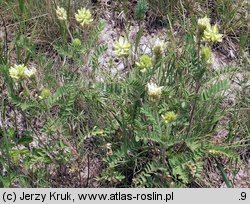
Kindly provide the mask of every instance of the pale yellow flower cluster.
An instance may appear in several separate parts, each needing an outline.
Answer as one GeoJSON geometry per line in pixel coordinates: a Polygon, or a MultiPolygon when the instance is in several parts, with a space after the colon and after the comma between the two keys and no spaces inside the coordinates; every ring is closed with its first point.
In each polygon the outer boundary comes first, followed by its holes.
{"type": "MultiPolygon", "coordinates": [[[[80,23],[82,25],[80,26],[89,25],[93,20],[92,15],[89,9],[83,8],[79,9],[78,9],[77,13],[75,13],[75,17],[76,21],[80,23]]],[[[57,7],[56,12],[57,18],[62,21],[67,21],[67,13],[65,9],[61,7],[57,7]]]]}
{"type": "Polygon", "coordinates": [[[177,116],[173,111],[169,111],[167,112],[163,115],[162,116],[162,117],[165,122],[166,123],[170,123],[176,120],[177,116]]]}
{"type": "Polygon", "coordinates": [[[161,86],[160,87],[158,86],[154,83],[148,83],[147,86],[148,95],[151,101],[156,101],[160,99],[162,93],[162,89],[165,87],[161,86]]]}
{"type": "Polygon", "coordinates": [[[131,45],[128,41],[127,38],[123,37],[120,37],[118,41],[115,41],[115,43],[113,47],[114,47],[114,53],[119,57],[125,57],[129,55],[129,51],[131,47],[131,45]]]}
{"type": "Polygon", "coordinates": [[[198,28],[201,33],[203,33],[203,41],[206,42],[211,43],[218,42],[222,42],[223,34],[220,34],[219,32],[218,25],[216,24],[212,26],[211,27],[210,20],[210,19],[206,17],[203,18],[198,20],[198,28]]]}
{"type": "Polygon", "coordinates": [[[11,67],[9,70],[10,77],[15,80],[18,81],[22,80],[26,78],[28,79],[32,78],[35,74],[36,73],[36,69],[34,68],[29,69],[23,64],[18,65],[14,64],[16,65],[12,66],[11,67]]]}
{"type": "Polygon", "coordinates": [[[79,8],[77,12],[79,12],[75,14],[76,21],[80,23],[82,26],[90,24],[93,20],[92,15],[90,11],[91,10],[89,10],[85,8],[81,8],[80,10],[79,8]]]}
{"type": "Polygon", "coordinates": [[[44,100],[42,99],[46,99],[51,95],[51,91],[50,90],[45,88],[45,89],[42,90],[40,96],[39,94],[39,99],[44,100]]]}
{"type": "Polygon", "coordinates": [[[212,64],[212,54],[210,46],[216,42],[222,42],[223,34],[220,34],[219,32],[218,25],[216,24],[212,26],[210,23],[210,19],[206,17],[203,18],[199,19],[198,20],[198,32],[196,38],[195,36],[196,41],[200,43],[201,42],[205,43],[205,45],[201,47],[201,58],[208,64],[212,64]]]}
{"type": "Polygon", "coordinates": [[[155,42],[153,49],[154,54],[158,56],[162,56],[166,48],[166,45],[164,41],[157,39],[155,42]]]}
{"type": "Polygon", "coordinates": [[[199,19],[198,20],[198,27],[201,32],[205,32],[203,31],[209,27],[211,27],[210,22],[210,18],[206,17],[199,19]]]}
{"type": "Polygon", "coordinates": [[[56,12],[57,17],[59,20],[66,21],[67,19],[67,13],[65,9],[61,7],[57,7],[56,12]]]}
{"type": "Polygon", "coordinates": [[[154,43],[153,49],[154,59],[154,64],[156,64],[161,61],[161,59],[166,49],[166,43],[163,41],[159,39],[157,39],[154,43]]]}
{"type": "Polygon", "coordinates": [[[81,45],[81,40],[77,38],[75,38],[74,40],[73,38],[72,45],[75,47],[80,47],[81,45]]]}
{"type": "Polygon", "coordinates": [[[146,70],[153,67],[152,58],[148,55],[142,55],[139,60],[139,62],[136,62],[136,65],[140,68],[140,72],[144,73],[144,72],[148,71],[146,70]]]}
{"type": "Polygon", "coordinates": [[[208,29],[205,29],[204,34],[203,41],[208,42],[214,43],[215,42],[222,42],[222,40],[223,34],[220,34],[219,31],[218,26],[216,23],[214,26],[210,26],[206,28],[208,29]]]}

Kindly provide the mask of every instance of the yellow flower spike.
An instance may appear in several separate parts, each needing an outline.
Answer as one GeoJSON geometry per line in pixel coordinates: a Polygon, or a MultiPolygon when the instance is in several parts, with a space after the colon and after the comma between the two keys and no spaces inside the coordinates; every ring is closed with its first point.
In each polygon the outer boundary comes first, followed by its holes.
{"type": "Polygon", "coordinates": [[[57,7],[56,12],[57,17],[59,20],[66,21],[67,19],[67,13],[65,9],[61,7],[57,7]]]}
{"type": "Polygon", "coordinates": [[[48,89],[43,89],[41,92],[40,97],[39,95],[39,99],[43,100],[44,99],[48,98],[51,94],[51,91],[48,89]]]}
{"type": "Polygon", "coordinates": [[[19,81],[17,80],[21,80],[25,78],[25,70],[27,70],[27,67],[25,65],[21,64],[22,65],[16,65],[12,66],[9,70],[10,77],[13,79],[19,81]]]}
{"type": "Polygon", "coordinates": [[[162,89],[165,87],[162,86],[158,87],[155,83],[148,83],[147,85],[148,93],[150,100],[155,101],[159,99],[160,99],[162,93],[162,89]]]}
{"type": "Polygon", "coordinates": [[[118,41],[115,41],[115,43],[113,47],[114,47],[114,53],[119,57],[125,57],[129,55],[129,51],[131,47],[131,45],[126,38],[122,37],[120,37],[118,41]]]}
{"type": "Polygon", "coordinates": [[[75,14],[76,21],[80,23],[82,25],[80,26],[89,25],[93,20],[92,15],[90,11],[91,10],[89,10],[85,8],[81,8],[80,10],[79,8],[77,12],[79,12],[75,14]]]}
{"type": "Polygon", "coordinates": [[[208,47],[202,47],[201,50],[201,56],[204,61],[209,64],[212,64],[212,56],[211,49],[208,47]]]}
{"type": "Polygon", "coordinates": [[[153,48],[154,60],[154,64],[157,64],[161,59],[165,51],[166,47],[166,46],[165,42],[158,39],[155,42],[155,44],[153,48]]]}
{"type": "Polygon", "coordinates": [[[167,112],[163,115],[162,116],[162,117],[165,122],[166,123],[170,123],[176,120],[177,116],[173,111],[169,111],[167,112]]]}
{"type": "Polygon", "coordinates": [[[211,19],[207,17],[203,17],[205,18],[198,19],[198,27],[199,31],[203,32],[204,30],[211,27],[210,20],[211,19]]]}
{"type": "Polygon", "coordinates": [[[25,78],[30,78],[34,76],[36,72],[36,69],[34,68],[29,69],[23,64],[19,65],[16,65],[12,66],[9,70],[10,77],[15,80],[17,81],[19,80],[23,80],[25,78]]]}
{"type": "Polygon", "coordinates": [[[165,45],[164,41],[162,41],[158,39],[157,39],[153,48],[153,50],[154,54],[158,56],[162,56],[166,48],[166,43],[165,45]]]}
{"type": "Polygon", "coordinates": [[[153,67],[152,58],[148,55],[142,55],[139,60],[139,62],[136,62],[136,65],[142,70],[140,70],[143,74],[148,68],[152,68],[153,67]]]}
{"type": "Polygon", "coordinates": [[[209,28],[206,28],[205,32],[204,30],[204,34],[203,41],[208,42],[213,42],[211,43],[218,42],[222,42],[223,34],[220,34],[218,29],[218,25],[216,23],[215,25],[209,28]]]}

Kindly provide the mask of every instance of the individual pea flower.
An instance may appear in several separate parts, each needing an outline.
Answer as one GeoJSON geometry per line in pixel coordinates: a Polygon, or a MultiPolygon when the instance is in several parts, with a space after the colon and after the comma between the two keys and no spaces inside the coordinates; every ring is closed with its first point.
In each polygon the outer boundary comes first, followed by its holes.
{"type": "Polygon", "coordinates": [[[39,98],[39,99],[44,100],[42,99],[46,99],[51,95],[51,91],[50,90],[45,88],[45,89],[42,90],[40,95],[39,98]]]}
{"type": "Polygon", "coordinates": [[[166,123],[170,123],[176,120],[177,116],[173,111],[169,111],[167,112],[163,115],[162,116],[162,117],[165,122],[166,123]]]}
{"type": "Polygon", "coordinates": [[[91,10],[89,10],[85,8],[81,8],[80,10],[79,8],[77,12],[79,12],[75,14],[76,21],[80,23],[82,25],[80,26],[89,25],[93,20],[92,15],[90,11],[91,10]]]}
{"type": "Polygon", "coordinates": [[[198,19],[198,28],[200,32],[202,32],[206,29],[211,27],[210,20],[211,19],[207,17],[203,17],[205,18],[198,19]]]}
{"type": "Polygon", "coordinates": [[[24,64],[16,65],[16,64],[9,69],[9,73],[11,78],[18,81],[19,80],[21,80],[25,78],[25,70],[27,70],[27,68],[24,64]]]}
{"type": "Polygon", "coordinates": [[[141,69],[139,70],[143,73],[146,72],[147,69],[152,67],[153,66],[152,59],[149,55],[142,55],[139,60],[139,62],[136,62],[136,65],[141,69]]]}
{"type": "Polygon", "coordinates": [[[24,72],[24,73],[27,78],[31,78],[35,75],[36,71],[36,69],[34,68],[28,69],[26,68],[24,72]]]}
{"type": "Polygon", "coordinates": [[[223,34],[220,34],[218,29],[218,25],[216,23],[214,26],[207,28],[206,29],[204,32],[204,34],[203,41],[211,43],[218,42],[222,42],[222,40],[223,34]]]}
{"type": "Polygon", "coordinates": [[[140,70],[141,73],[145,73],[147,70],[148,69],[144,68],[140,70]]]}
{"type": "Polygon", "coordinates": [[[130,48],[131,48],[131,44],[128,42],[127,38],[123,37],[120,37],[118,41],[115,41],[114,48],[115,49],[114,52],[118,57],[124,57],[128,56],[130,48]]]}
{"type": "Polygon", "coordinates": [[[148,83],[147,85],[148,93],[150,100],[155,101],[159,99],[160,99],[162,93],[162,89],[165,87],[162,86],[158,87],[155,83],[148,83]]]}
{"type": "Polygon", "coordinates": [[[66,21],[67,19],[67,13],[65,9],[61,7],[57,7],[56,12],[57,17],[59,20],[66,21]]]}
{"type": "Polygon", "coordinates": [[[81,45],[81,40],[77,38],[75,38],[74,40],[73,38],[72,45],[75,47],[80,47],[81,45]]]}
{"type": "Polygon", "coordinates": [[[209,64],[212,64],[212,58],[211,49],[208,47],[205,46],[201,48],[201,56],[204,61],[209,64]]]}

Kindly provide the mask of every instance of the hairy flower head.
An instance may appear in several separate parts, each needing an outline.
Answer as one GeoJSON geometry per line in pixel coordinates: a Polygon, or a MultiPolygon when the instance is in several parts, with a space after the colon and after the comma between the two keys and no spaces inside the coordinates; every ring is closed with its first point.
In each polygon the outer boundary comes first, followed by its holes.
{"type": "Polygon", "coordinates": [[[87,25],[89,25],[93,20],[92,15],[89,9],[83,8],[79,9],[78,9],[77,13],[75,15],[76,21],[80,23],[82,26],[87,25]]]}
{"type": "Polygon", "coordinates": [[[164,52],[166,48],[166,46],[164,42],[165,41],[162,41],[158,39],[155,41],[155,43],[153,49],[154,54],[157,55],[163,55],[164,52]]]}
{"type": "Polygon", "coordinates": [[[167,112],[163,115],[162,116],[162,117],[165,122],[166,123],[170,123],[176,120],[177,116],[173,111],[169,111],[167,112]]]}
{"type": "Polygon", "coordinates": [[[149,68],[151,68],[153,66],[152,59],[149,55],[142,55],[139,60],[139,62],[136,62],[136,64],[141,70],[139,71],[144,72],[149,68]]]}
{"type": "Polygon", "coordinates": [[[162,93],[162,89],[165,87],[162,86],[158,87],[155,83],[148,83],[147,86],[148,96],[149,94],[150,100],[155,101],[159,99],[160,99],[162,93]]]}
{"type": "Polygon", "coordinates": [[[57,17],[59,20],[66,21],[67,19],[67,13],[65,9],[61,7],[57,7],[56,12],[57,17]]]}
{"type": "Polygon", "coordinates": [[[203,41],[208,42],[213,42],[211,43],[218,42],[222,42],[222,40],[223,34],[220,34],[218,29],[218,25],[216,23],[214,26],[207,28],[206,29],[204,32],[204,34],[203,41]]]}
{"type": "Polygon", "coordinates": [[[124,57],[128,56],[129,52],[129,50],[131,47],[131,45],[126,38],[122,37],[120,37],[118,41],[115,41],[115,43],[113,47],[114,47],[114,53],[119,57],[124,57]]]}
{"type": "Polygon", "coordinates": [[[47,98],[51,95],[51,91],[50,90],[45,88],[45,89],[42,90],[40,96],[38,97],[42,100],[47,98]]]}
{"type": "Polygon", "coordinates": [[[198,27],[199,31],[203,32],[204,30],[211,27],[210,20],[211,19],[207,17],[203,17],[205,18],[198,19],[198,27]]]}
{"type": "Polygon", "coordinates": [[[36,72],[36,69],[34,68],[29,69],[23,64],[19,64],[21,65],[16,65],[12,66],[9,70],[10,77],[15,80],[17,80],[15,81],[21,80],[25,78],[30,78],[34,76],[36,72]]]}
{"type": "Polygon", "coordinates": [[[154,63],[158,63],[162,57],[165,51],[166,47],[166,46],[165,42],[158,39],[157,39],[154,44],[153,50],[154,56],[154,63]]]}
{"type": "Polygon", "coordinates": [[[34,68],[30,68],[32,69],[25,69],[24,73],[27,78],[30,78],[34,76],[36,72],[36,69],[34,68]]]}
{"type": "Polygon", "coordinates": [[[81,40],[77,38],[75,38],[74,40],[73,38],[72,45],[75,47],[80,47],[81,45],[81,40]]]}
{"type": "Polygon", "coordinates": [[[23,80],[21,79],[25,78],[25,71],[27,68],[25,65],[21,64],[22,65],[17,65],[11,66],[11,68],[9,70],[10,77],[15,80],[23,80]]]}

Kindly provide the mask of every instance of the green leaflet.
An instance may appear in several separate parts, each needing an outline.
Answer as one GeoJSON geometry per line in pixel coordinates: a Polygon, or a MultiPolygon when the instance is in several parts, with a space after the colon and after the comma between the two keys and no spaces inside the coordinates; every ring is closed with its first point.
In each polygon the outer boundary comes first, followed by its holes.
{"type": "Polygon", "coordinates": [[[213,97],[217,94],[224,90],[226,90],[230,88],[230,84],[229,80],[226,79],[224,80],[219,81],[207,88],[201,91],[201,99],[205,101],[208,100],[213,97]]]}

